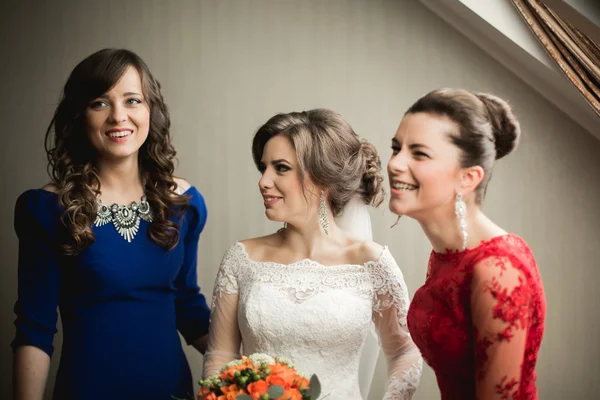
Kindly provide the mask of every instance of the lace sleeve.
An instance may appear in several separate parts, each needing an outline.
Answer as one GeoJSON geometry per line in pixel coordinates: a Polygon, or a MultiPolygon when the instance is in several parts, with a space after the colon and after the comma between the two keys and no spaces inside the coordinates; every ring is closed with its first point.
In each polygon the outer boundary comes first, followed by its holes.
{"type": "Polygon", "coordinates": [[[477,399],[513,399],[519,388],[526,343],[532,293],[524,274],[506,258],[489,257],[475,265],[471,287],[471,299],[473,335],[475,341],[476,383],[477,399]]]}
{"type": "Polygon", "coordinates": [[[408,292],[402,274],[393,257],[386,248],[380,260],[370,266],[370,270],[374,284],[373,320],[377,329],[383,351],[386,356],[388,365],[388,385],[384,400],[406,400],[411,399],[419,383],[422,372],[422,356],[411,338],[407,327],[406,318],[409,303],[408,292]]]}
{"type": "Polygon", "coordinates": [[[207,351],[204,358],[203,377],[206,378],[219,372],[225,364],[240,356],[241,337],[237,321],[238,299],[238,283],[237,278],[240,266],[239,247],[236,243],[227,250],[222,260],[218,271],[213,293],[209,334],[207,351]]]}

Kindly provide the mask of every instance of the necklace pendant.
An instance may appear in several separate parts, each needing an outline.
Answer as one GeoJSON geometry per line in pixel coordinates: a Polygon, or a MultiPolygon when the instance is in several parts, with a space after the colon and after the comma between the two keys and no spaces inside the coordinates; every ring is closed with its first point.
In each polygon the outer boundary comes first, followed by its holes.
{"type": "Polygon", "coordinates": [[[150,210],[150,206],[148,202],[147,201],[146,196],[143,196],[137,210],[141,219],[149,223],[152,223],[153,221],[152,215],[150,210]]]}
{"type": "Polygon", "coordinates": [[[144,195],[139,203],[133,202],[128,206],[120,206],[113,204],[109,207],[105,205],[98,198],[98,207],[97,214],[94,225],[99,227],[111,222],[119,234],[129,243],[133,240],[139,230],[140,220],[143,220],[149,223],[153,221],[149,203],[144,195]]]}
{"type": "Polygon", "coordinates": [[[99,201],[98,207],[97,216],[95,220],[95,226],[99,227],[104,225],[110,222],[112,222],[112,214],[110,209],[99,201]]]}

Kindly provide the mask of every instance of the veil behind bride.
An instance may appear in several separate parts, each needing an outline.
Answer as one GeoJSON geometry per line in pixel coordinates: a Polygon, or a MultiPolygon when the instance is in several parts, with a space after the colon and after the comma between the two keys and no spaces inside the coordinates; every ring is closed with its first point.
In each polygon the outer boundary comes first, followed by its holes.
{"type": "MultiPolygon", "coordinates": [[[[343,230],[351,234],[361,240],[372,240],[372,227],[368,208],[364,203],[361,198],[357,196],[350,200],[340,215],[335,218],[335,223],[343,230]]],[[[359,368],[359,382],[362,398],[367,399],[369,394],[370,388],[380,351],[380,347],[374,325],[372,325],[362,350],[359,368]]]]}

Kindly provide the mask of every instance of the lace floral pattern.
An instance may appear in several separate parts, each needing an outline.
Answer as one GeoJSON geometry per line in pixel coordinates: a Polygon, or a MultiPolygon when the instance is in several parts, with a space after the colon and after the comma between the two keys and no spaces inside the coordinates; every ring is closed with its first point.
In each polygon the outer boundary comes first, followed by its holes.
{"type": "Polygon", "coordinates": [[[535,366],[543,334],[546,304],[542,284],[533,255],[523,240],[515,235],[503,235],[483,243],[476,248],[461,252],[431,253],[426,283],[416,292],[408,314],[408,323],[412,336],[427,362],[435,370],[443,399],[538,399],[535,383],[535,366]]]}
{"type": "Polygon", "coordinates": [[[409,334],[407,326],[406,316],[408,311],[409,303],[407,294],[408,290],[405,283],[399,268],[390,268],[389,265],[396,265],[389,251],[385,251],[378,262],[373,262],[368,264],[373,292],[373,311],[381,315],[381,312],[392,307],[397,311],[397,319],[401,327],[406,329],[402,333],[409,334]]]}
{"type": "Polygon", "coordinates": [[[386,399],[409,399],[417,387],[422,369],[420,354],[410,338],[406,325],[406,314],[408,306],[408,294],[400,270],[386,247],[378,260],[361,265],[325,266],[307,259],[284,265],[270,262],[257,262],[250,259],[242,243],[237,242],[227,250],[218,273],[213,298],[212,323],[204,374],[209,375],[232,358],[241,344],[244,354],[259,353],[275,354],[289,358],[305,373],[316,373],[321,380],[324,394],[329,394],[331,399],[360,399],[358,372],[361,348],[373,323],[377,327],[382,347],[388,357],[390,377],[386,399]]]}
{"type": "Polygon", "coordinates": [[[422,372],[423,363],[421,357],[417,362],[411,365],[409,369],[404,372],[401,379],[393,376],[389,379],[388,388],[382,400],[410,400],[417,388],[422,372]]]}

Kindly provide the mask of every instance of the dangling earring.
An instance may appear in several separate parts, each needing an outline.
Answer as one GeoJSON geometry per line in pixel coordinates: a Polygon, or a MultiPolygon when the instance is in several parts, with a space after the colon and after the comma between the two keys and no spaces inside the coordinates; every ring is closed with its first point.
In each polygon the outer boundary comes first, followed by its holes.
{"type": "Polygon", "coordinates": [[[327,236],[329,236],[328,227],[329,229],[329,224],[327,216],[327,208],[326,203],[325,196],[323,191],[321,191],[320,199],[319,212],[320,219],[319,220],[320,224],[324,231],[327,236]]]}
{"type": "Polygon", "coordinates": [[[398,217],[394,224],[390,227],[390,229],[396,226],[399,222],[402,216],[403,215],[398,215],[398,217]]]}
{"type": "Polygon", "coordinates": [[[284,222],[284,223],[283,227],[278,230],[277,232],[279,233],[285,231],[287,227],[287,222],[284,222]]]}
{"type": "Polygon", "coordinates": [[[467,206],[463,199],[463,194],[459,192],[456,194],[455,207],[455,214],[459,221],[459,226],[461,233],[463,239],[462,250],[465,250],[467,246],[467,240],[468,234],[466,229],[467,227],[466,218],[467,210],[467,206]]]}

